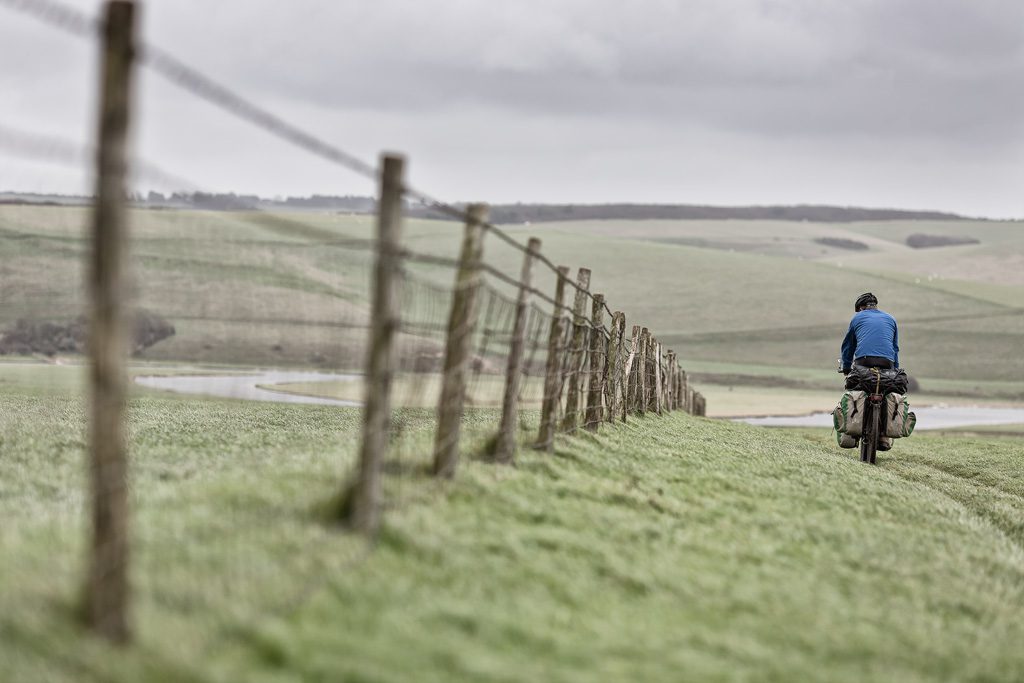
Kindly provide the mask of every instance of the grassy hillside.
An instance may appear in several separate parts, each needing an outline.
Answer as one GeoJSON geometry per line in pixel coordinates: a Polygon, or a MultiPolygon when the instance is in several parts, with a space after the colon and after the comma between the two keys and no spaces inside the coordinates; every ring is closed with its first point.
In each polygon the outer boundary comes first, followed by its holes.
{"type": "MultiPolygon", "coordinates": [[[[674,322],[669,332],[660,335],[686,358],[706,361],[832,369],[856,294],[870,290],[879,295],[883,306],[900,320],[902,363],[920,377],[965,381],[1024,380],[1024,365],[1017,350],[1024,340],[1024,289],[1017,280],[1024,253],[1024,227],[1016,223],[940,222],[918,221],[832,225],[762,221],[657,221],[641,222],[601,221],[545,225],[571,239],[584,240],[579,252],[594,261],[597,281],[603,264],[625,263],[634,277],[620,286],[645,316],[674,322]],[[913,232],[975,235],[983,244],[931,249],[910,249],[902,241],[913,232]],[[863,253],[820,246],[819,236],[860,241],[870,248],[863,253]],[[610,250],[594,234],[615,242],[616,247],[610,250]]],[[[613,268],[610,277],[618,279],[623,271],[613,268]]]]}
{"type": "MultiPolygon", "coordinates": [[[[928,222],[824,224],[769,221],[596,221],[509,227],[515,237],[541,236],[544,253],[556,262],[593,269],[593,289],[606,294],[611,308],[626,310],[629,322],[648,326],[687,360],[832,370],[856,294],[871,289],[901,322],[902,362],[918,377],[949,381],[1024,381],[1024,356],[1018,352],[1024,337],[1024,286],[1016,280],[1024,250],[1024,231],[1018,223],[928,222]],[[981,245],[912,250],[901,242],[911,232],[976,235],[981,245]],[[867,252],[848,252],[815,242],[822,237],[863,241],[867,252]]],[[[172,320],[179,334],[145,352],[148,359],[273,365],[288,364],[352,367],[360,363],[366,317],[368,253],[337,244],[339,240],[372,237],[372,217],[309,213],[281,215],[172,211],[134,211],[135,283],[140,304],[172,320]]],[[[26,316],[70,316],[81,310],[84,208],[0,206],[0,327],[26,316]]],[[[405,243],[415,251],[451,257],[457,253],[461,227],[452,222],[408,221],[405,243]]],[[[509,273],[517,273],[523,255],[490,236],[484,252],[488,261],[509,273]]],[[[445,266],[416,266],[419,278],[448,284],[453,276],[445,266]]],[[[427,312],[433,324],[444,324],[445,302],[435,302],[427,312]]],[[[552,277],[540,268],[536,286],[551,291],[552,277]]],[[[420,342],[436,349],[437,339],[420,342]]]]}
{"type": "Polygon", "coordinates": [[[1024,676],[1022,639],[1024,471],[1018,441],[912,437],[870,468],[837,449],[827,431],[786,432],[676,415],[639,419],[596,436],[561,440],[553,457],[523,451],[515,469],[468,460],[454,483],[438,486],[421,475],[431,420],[421,412],[405,412],[400,421],[406,443],[401,467],[388,467],[387,489],[393,503],[379,544],[369,555],[354,538],[324,524],[317,506],[332,496],[353,457],[358,414],[350,409],[139,397],[131,403],[137,645],[117,651],[83,636],[72,624],[82,553],[82,416],[72,368],[50,368],[46,382],[22,372],[0,372],[0,627],[0,659],[6,680],[97,681],[488,680],[798,680],[1015,681],[1024,676]]]}

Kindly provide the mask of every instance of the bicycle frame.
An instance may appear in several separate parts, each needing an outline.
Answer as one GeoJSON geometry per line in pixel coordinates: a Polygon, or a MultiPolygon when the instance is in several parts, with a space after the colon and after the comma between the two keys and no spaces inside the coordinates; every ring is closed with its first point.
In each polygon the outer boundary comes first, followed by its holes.
{"type": "Polygon", "coordinates": [[[872,393],[867,398],[865,405],[864,427],[861,439],[860,450],[860,461],[875,464],[878,446],[880,439],[881,415],[884,408],[884,396],[880,393],[872,393]]]}

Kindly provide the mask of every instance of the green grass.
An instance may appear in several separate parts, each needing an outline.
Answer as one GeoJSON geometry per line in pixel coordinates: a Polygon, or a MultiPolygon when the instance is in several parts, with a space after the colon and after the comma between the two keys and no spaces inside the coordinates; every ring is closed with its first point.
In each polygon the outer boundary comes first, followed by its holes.
{"type": "MultiPolygon", "coordinates": [[[[919,437],[902,441],[873,468],[836,449],[828,432],[771,430],[679,415],[638,419],[592,436],[560,439],[554,457],[523,450],[514,469],[465,459],[455,482],[436,484],[421,472],[432,434],[431,411],[403,411],[398,419],[402,446],[388,465],[386,526],[372,554],[354,538],[323,522],[322,505],[336,493],[354,458],[358,410],[139,395],[130,405],[136,646],[114,650],[80,632],[73,619],[83,554],[83,415],[75,368],[32,369],[2,363],[0,389],[0,657],[5,680],[94,681],[492,680],[798,680],[1015,681],[1024,676],[1019,607],[1024,601],[1024,466],[1018,441],[919,437]]],[[[495,423],[494,411],[470,411],[466,420],[475,435],[495,423]]]]}
{"type": "MultiPolygon", "coordinates": [[[[438,373],[400,373],[393,378],[392,397],[393,405],[407,407],[435,408],[440,395],[442,376],[438,373]]],[[[272,390],[295,394],[352,401],[362,401],[365,395],[365,387],[363,381],[355,380],[286,383],[263,387],[272,390]]],[[[481,375],[470,380],[467,386],[466,401],[469,407],[500,407],[504,393],[505,378],[500,375],[481,375]]],[[[543,377],[530,377],[521,382],[519,397],[521,404],[530,407],[539,407],[543,394],[543,377]]]]}
{"type": "MultiPolygon", "coordinates": [[[[1020,680],[1024,675],[1019,607],[1024,601],[1024,476],[1018,425],[969,430],[971,435],[917,435],[880,457],[879,468],[863,467],[825,432],[772,430],[684,416],[650,417],[592,435],[560,439],[553,458],[524,449],[514,469],[467,458],[451,484],[423,476],[433,440],[433,407],[412,399],[436,393],[435,377],[398,375],[396,416],[397,444],[386,467],[387,524],[374,551],[325,521],[324,509],[351,470],[358,442],[359,411],[332,407],[199,400],[135,388],[130,406],[136,646],[116,651],[83,634],[74,621],[85,547],[83,368],[4,362],[0,371],[0,679],[69,681],[740,680],[1020,680]]],[[[553,261],[594,269],[593,288],[676,350],[717,414],[764,412],[753,407],[784,404],[799,412],[830,407],[837,394],[834,362],[854,294],[873,289],[900,321],[905,363],[921,381],[929,401],[958,397],[1021,400],[1024,327],[1015,261],[1024,253],[1024,239],[1017,224],[962,223],[808,224],[768,222],[608,222],[510,227],[517,238],[538,234],[553,261]],[[911,251],[901,243],[909,232],[974,234],[983,245],[911,251]],[[863,240],[871,250],[860,255],[817,245],[820,236],[863,240]]],[[[139,362],[146,373],[172,372],[182,363],[352,368],[363,359],[369,256],[324,243],[372,234],[372,218],[303,213],[291,227],[235,213],[133,211],[134,284],[139,303],[170,318],[179,334],[149,349],[139,362]]],[[[68,317],[82,312],[85,209],[0,206],[0,330],[19,317],[68,317]]],[[[455,223],[410,221],[405,243],[417,251],[452,257],[462,232],[455,223]]],[[[467,453],[481,453],[498,419],[493,408],[474,408],[466,413],[467,453]]],[[[444,325],[446,302],[417,288],[403,302],[403,314],[444,325]]],[[[402,333],[403,359],[438,358],[438,334],[402,333]]],[[[522,255],[488,237],[485,257],[506,272],[517,273],[522,255]]],[[[501,382],[485,375],[477,385],[479,406],[498,395],[501,382]]],[[[422,280],[448,283],[450,271],[425,264],[414,269],[422,280]]],[[[359,383],[289,387],[301,392],[359,391],[359,383]]],[[[530,439],[537,414],[525,412],[522,439],[530,439]]],[[[542,269],[535,284],[548,292],[553,285],[542,269]]]]}
{"type": "MultiPolygon", "coordinates": [[[[678,351],[685,361],[709,361],[831,369],[851,312],[852,299],[861,291],[874,291],[900,322],[903,363],[918,375],[953,380],[1024,380],[1024,362],[1015,350],[1024,338],[1024,288],[1019,273],[1024,272],[1024,230],[1019,223],[940,222],[922,221],[838,224],[791,223],[770,221],[593,221],[532,226],[531,231],[551,230],[580,245],[575,252],[594,267],[597,287],[622,294],[631,305],[625,309],[645,323],[655,321],[661,339],[678,351]],[[914,232],[975,235],[982,245],[917,250],[904,246],[903,239],[914,232]],[[812,240],[820,236],[859,240],[871,246],[866,253],[825,248],[812,240]]],[[[545,248],[560,250],[559,241],[545,238],[545,248]]]]}
{"type": "MultiPolygon", "coordinates": [[[[626,311],[628,324],[646,325],[687,364],[697,361],[831,369],[850,315],[850,300],[861,291],[874,290],[900,322],[904,364],[920,377],[976,383],[1024,381],[1024,357],[1017,351],[1024,336],[1024,286],[1016,280],[1024,254],[1024,231],[1018,223],[935,222],[925,221],[839,224],[789,223],[773,221],[595,221],[506,227],[517,238],[542,237],[544,253],[555,262],[593,269],[592,289],[606,294],[610,307],[626,311]],[[982,245],[914,250],[902,244],[909,232],[976,235],[982,245]],[[861,254],[823,247],[813,241],[822,236],[863,240],[871,249],[861,254]]],[[[132,219],[138,303],[169,318],[179,329],[178,335],[144,352],[152,360],[350,368],[362,358],[367,314],[369,254],[326,244],[334,239],[372,237],[372,217],[309,213],[280,215],[277,223],[250,214],[189,211],[133,211],[132,219]]],[[[67,317],[81,312],[86,209],[4,206],[0,216],[0,329],[19,317],[67,317]]],[[[451,257],[457,254],[461,230],[457,223],[415,220],[406,225],[405,244],[418,252],[451,257]]],[[[405,312],[439,329],[445,324],[446,301],[430,301],[416,288],[405,312]]],[[[485,259],[509,274],[518,273],[523,255],[492,237],[485,239],[485,259]]],[[[441,265],[418,265],[413,269],[420,279],[448,284],[453,274],[441,265]]],[[[539,268],[535,285],[548,292],[553,288],[550,274],[539,268]]],[[[436,352],[440,340],[435,333],[421,343],[436,352]]]]}

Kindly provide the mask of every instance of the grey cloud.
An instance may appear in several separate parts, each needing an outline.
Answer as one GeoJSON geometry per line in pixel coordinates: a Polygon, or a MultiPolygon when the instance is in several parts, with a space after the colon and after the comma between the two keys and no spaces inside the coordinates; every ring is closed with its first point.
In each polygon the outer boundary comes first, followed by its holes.
{"type": "MultiPolygon", "coordinates": [[[[662,169],[684,158],[758,169],[747,153],[766,154],[777,176],[805,189],[810,161],[817,154],[823,169],[840,157],[859,167],[885,153],[890,167],[879,171],[910,184],[937,162],[948,165],[941,180],[956,188],[907,187],[916,202],[928,197],[969,207],[978,165],[989,170],[989,187],[1000,185],[1008,168],[1021,161],[1024,93],[1024,4],[1016,0],[529,0],[490,3],[482,0],[289,0],[149,0],[143,13],[146,36],[253,98],[324,131],[335,131],[344,144],[372,145],[385,138],[403,140],[412,148],[437,151],[439,139],[465,137],[509,159],[508,168],[525,169],[529,152],[568,168],[581,163],[577,150],[589,147],[626,158],[628,151],[614,142],[628,132],[644,146],[635,152],[650,162],[663,153],[662,169]],[[562,142],[549,135],[538,141],[537,130],[560,130],[562,142]],[[785,158],[795,146],[803,150],[800,164],[785,158]],[[360,124],[361,129],[339,128],[339,119],[360,124]],[[968,163],[975,169],[959,175],[955,165],[968,163]]],[[[88,99],[90,52],[81,46],[62,48],[37,27],[0,16],[0,102],[16,101],[17,116],[64,101],[88,99]]],[[[146,112],[177,112],[174,90],[147,86],[146,112]]],[[[525,200],[553,190],[532,185],[528,178],[511,185],[525,200]]],[[[39,119],[62,127],[84,107],[70,107],[39,119]]],[[[173,145],[154,137],[153,152],[175,155],[173,145]]],[[[740,203],[758,191],[738,185],[732,193],[740,203]]],[[[870,184],[852,194],[868,203],[876,187],[870,184]]],[[[1007,199],[1000,211],[1024,211],[1022,201],[1007,199]]],[[[823,187],[808,202],[843,190],[823,187]]],[[[76,0],[78,6],[95,12],[95,0],[76,0]]],[[[219,150],[229,147],[211,132],[211,146],[219,150]]],[[[193,129],[203,130],[202,113],[195,113],[193,129]]]]}
{"type": "MultiPolygon", "coordinates": [[[[493,11],[491,3],[360,3],[336,2],[327,10],[307,2],[292,3],[303,31],[266,42],[253,62],[226,64],[234,77],[263,92],[335,106],[392,110],[437,110],[473,104],[561,115],[618,116],[691,121],[769,135],[821,135],[868,134],[940,138],[947,143],[987,144],[1019,134],[1024,108],[1021,91],[1007,85],[1024,77],[1024,4],[1018,2],[921,0],[852,3],[829,0],[776,2],[748,1],[716,3],[516,3],[517,12],[493,11]],[[306,9],[319,9],[307,24],[301,19],[306,9]]],[[[236,30],[254,34],[267,21],[254,14],[236,30]]]]}

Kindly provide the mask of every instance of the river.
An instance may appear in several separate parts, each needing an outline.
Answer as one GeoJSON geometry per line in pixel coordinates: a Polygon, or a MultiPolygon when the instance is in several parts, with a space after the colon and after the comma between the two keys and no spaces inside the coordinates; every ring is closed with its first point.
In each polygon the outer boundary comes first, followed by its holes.
{"type": "MultiPolygon", "coordinates": [[[[274,370],[245,374],[221,375],[184,375],[136,376],[135,382],[143,386],[180,393],[215,397],[291,403],[345,406],[359,406],[359,402],[285,393],[263,387],[267,385],[338,380],[353,381],[359,379],[359,375],[274,370]]],[[[937,406],[915,408],[918,419],[916,430],[930,430],[989,425],[1024,423],[1024,409],[971,406],[937,406]]],[[[735,418],[736,420],[755,425],[778,427],[832,427],[832,414],[824,412],[801,416],[774,416],[735,418]]]]}
{"type": "MultiPolygon", "coordinates": [[[[917,418],[916,430],[930,430],[989,425],[1024,423],[1024,409],[971,406],[939,406],[914,408],[917,418]]],[[[779,427],[817,427],[832,428],[832,413],[815,413],[810,415],[800,416],[775,416],[736,418],[736,420],[755,425],[779,427]]]]}
{"type": "Polygon", "coordinates": [[[137,375],[133,381],[142,386],[179,393],[225,398],[292,403],[345,406],[360,406],[359,402],[293,394],[276,391],[259,386],[303,382],[316,382],[337,380],[352,381],[359,379],[359,375],[274,370],[247,374],[223,375],[137,375]]]}

